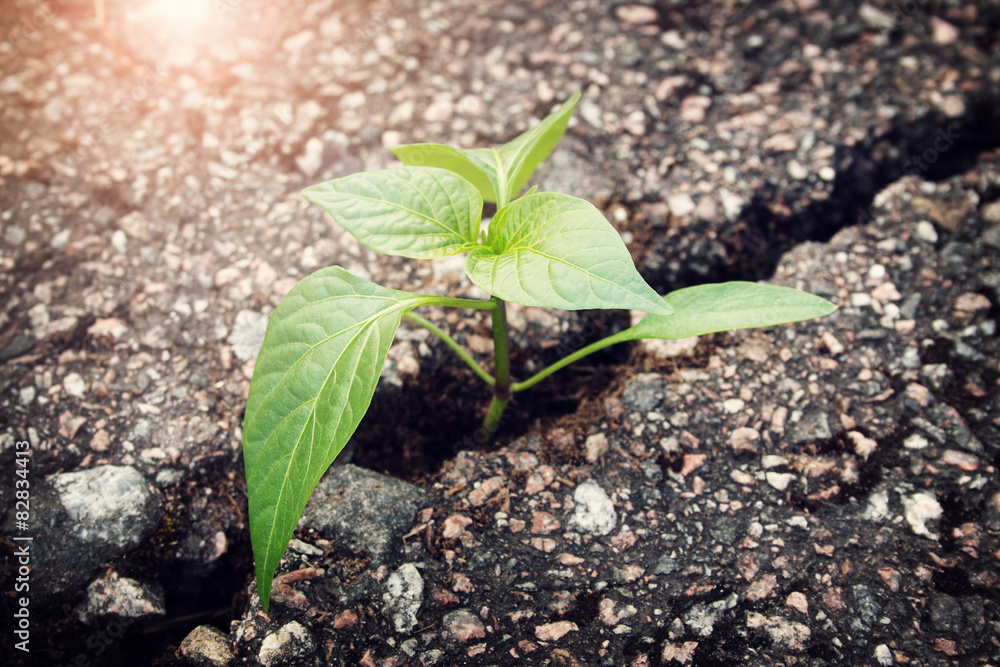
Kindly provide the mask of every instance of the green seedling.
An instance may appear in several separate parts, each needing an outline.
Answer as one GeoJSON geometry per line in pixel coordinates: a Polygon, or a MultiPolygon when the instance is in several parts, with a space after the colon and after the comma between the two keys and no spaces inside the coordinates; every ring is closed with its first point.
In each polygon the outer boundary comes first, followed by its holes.
{"type": "Polygon", "coordinates": [[[734,329],[769,326],[829,315],[836,307],[817,296],[787,288],[744,282],[702,285],[660,296],[640,277],[619,234],[596,207],[584,200],[558,193],[529,192],[518,198],[531,175],[562,138],[579,97],[579,92],[536,126],[499,148],[467,150],[429,143],[391,148],[404,166],[334,179],[305,189],[302,195],[326,210],[365,246],[387,254],[423,260],[468,252],[465,266],[469,279],[492,298],[479,300],[410,293],[379,286],[335,266],[320,270],[298,282],[272,314],[252,377],[244,425],[244,451],[249,503],[249,517],[260,603],[268,609],[272,577],[309,498],[321,478],[353,434],[371,402],[389,347],[404,316],[438,335],[493,391],[484,419],[484,431],[493,434],[512,395],[528,389],[564,366],[609,345],[645,338],[676,339],[734,329]],[[580,349],[525,380],[511,380],[505,302],[563,309],[632,309],[648,313],[638,324],[580,349]],[[491,314],[495,348],[491,374],[443,330],[414,311],[425,306],[484,310],[491,314]],[[480,231],[484,202],[496,203],[496,213],[484,231],[480,231]]]}

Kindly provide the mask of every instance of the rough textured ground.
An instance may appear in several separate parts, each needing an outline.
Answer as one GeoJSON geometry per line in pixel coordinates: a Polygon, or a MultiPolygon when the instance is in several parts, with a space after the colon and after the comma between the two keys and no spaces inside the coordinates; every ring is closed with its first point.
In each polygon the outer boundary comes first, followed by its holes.
{"type": "MultiPolygon", "coordinates": [[[[18,609],[18,537],[31,537],[30,654],[19,653],[5,628],[3,647],[19,664],[510,665],[995,665],[1000,651],[1000,360],[996,332],[1000,262],[1000,7],[994,2],[603,3],[589,0],[494,2],[221,2],[204,33],[108,2],[105,34],[86,0],[6,3],[0,24],[0,437],[4,617],[18,609]],[[568,135],[535,178],[539,186],[593,200],[623,233],[643,274],[660,290],[722,279],[765,279],[821,294],[841,306],[829,319],[769,330],[716,335],[688,345],[645,344],[601,355],[517,401],[491,452],[474,447],[475,419],[433,397],[439,391],[484,405],[475,380],[425,331],[403,328],[350,459],[394,480],[347,465],[323,483],[280,569],[270,613],[261,611],[252,579],[240,445],[243,404],[266,317],[301,275],[333,263],[393,288],[469,296],[460,263],[380,259],[296,195],[313,182],[394,163],[384,146],[425,140],[480,147],[515,137],[577,89],[584,93],[568,135]],[[31,517],[20,527],[15,509],[19,442],[30,442],[31,517]]],[[[516,372],[627,323],[627,316],[514,308],[516,372]]],[[[428,313],[474,349],[487,345],[488,324],[428,313]]]]}

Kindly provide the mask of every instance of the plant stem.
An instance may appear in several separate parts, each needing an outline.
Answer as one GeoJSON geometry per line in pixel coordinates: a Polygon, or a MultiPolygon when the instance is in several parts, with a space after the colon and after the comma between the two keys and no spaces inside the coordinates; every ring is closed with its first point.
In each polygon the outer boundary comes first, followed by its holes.
{"type": "Polygon", "coordinates": [[[494,395],[484,420],[484,428],[490,438],[499,426],[500,419],[506,406],[510,399],[511,394],[508,333],[505,302],[494,296],[492,300],[496,306],[492,313],[492,319],[494,338],[495,372],[494,395]]]}
{"type": "Polygon", "coordinates": [[[497,297],[492,297],[496,307],[492,312],[492,319],[495,348],[495,367],[496,381],[494,387],[494,393],[501,398],[509,397],[510,387],[509,345],[505,302],[497,297]]]}
{"type": "Polygon", "coordinates": [[[494,395],[489,407],[483,423],[483,428],[487,434],[487,438],[491,438],[499,428],[501,419],[506,406],[510,402],[510,397],[502,398],[494,395]]]}
{"type": "Polygon", "coordinates": [[[405,314],[405,317],[426,328],[436,335],[457,353],[460,358],[481,378],[490,386],[494,386],[495,382],[494,378],[486,371],[482,367],[460,344],[444,331],[425,318],[411,311],[405,314]]]}
{"type": "Polygon", "coordinates": [[[576,361],[590,354],[628,339],[620,338],[618,333],[590,344],[570,354],[549,366],[528,379],[514,384],[510,387],[510,391],[514,393],[528,389],[555,372],[576,361]]]}

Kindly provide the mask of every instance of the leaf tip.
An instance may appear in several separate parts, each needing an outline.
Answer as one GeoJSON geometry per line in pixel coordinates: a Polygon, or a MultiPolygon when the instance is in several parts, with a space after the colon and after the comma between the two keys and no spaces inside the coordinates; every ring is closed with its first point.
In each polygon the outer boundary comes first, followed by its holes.
{"type": "Polygon", "coordinates": [[[828,300],[820,298],[825,303],[821,306],[824,311],[819,317],[824,317],[831,314],[836,311],[839,310],[839,306],[833,303],[828,300]]]}

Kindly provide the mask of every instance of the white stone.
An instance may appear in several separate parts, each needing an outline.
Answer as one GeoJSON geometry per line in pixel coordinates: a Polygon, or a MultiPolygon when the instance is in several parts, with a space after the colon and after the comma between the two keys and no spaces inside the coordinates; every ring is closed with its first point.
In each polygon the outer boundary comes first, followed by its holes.
{"type": "Polygon", "coordinates": [[[878,522],[883,521],[890,516],[888,491],[884,489],[873,493],[869,497],[868,502],[864,512],[861,515],[864,519],[878,522]]]}
{"type": "Polygon", "coordinates": [[[310,30],[305,30],[285,39],[282,43],[282,47],[287,51],[294,53],[299,51],[316,36],[314,32],[310,30]]]}
{"type": "Polygon", "coordinates": [[[796,180],[803,180],[807,178],[809,174],[809,170],[795,159],[789,161],[786,170],[789,176],[796,180]]]}
{"type": "Polygon", "coordinates": [[[602,536],[608,534],[613,530],[617,520],[617,515],[611,500],[602,487],[592,480],[588,480],[576,487],[573,498],[575,503],[574,512],[569,524],[583,532],[602,536]]]}
{"type": "Polygon", "coordinates": [[[454,103],[449,99],[439,99],[431,103],[424,112],[424,119],[429,122],[444,122],[448,121],[452,118],[454,111],[454,103]]]}
{"type": "Polygon", "coordinates": [[[261,314],[251,311],[243,310],[238,312],[227,341],[231,347],[233,352],[241,361],[245,362],[256,357],[262,345],[266,331],[268,318],[261,314]]]}
{"type": "Polygon", "coordinates": [[[62,383],[63,388],[68,395],[76,397],[81,397],[86,391],[86,384],[83,378],[76,372],[72,372],[65,376],[62,383]]]}
{"type": "Polygon", "coordinates": [[[35,399],[36,395],[36,391],[34,386],[29,385],[20,389],[20,396],[19,400],[21,405],[30,405],[35,399]]]}
{"type": "Polygon", "coordinates": [[[686,193],[681,193],[669,197],[667,202],[672,214],[677,217],[686,217],[695,210],[696,206],[690,194],[686,193]]]}
{"type": "Polygon", "coordinates": [[[859,9],[858,13],[863,21],[870,26],[884,30],[889,30],[893,28],[896,22],[896,18],[891,14],[876,7],[868,3],[863,3],[859,9]]]}
{"type": "Polygon", "coordinates": [[[111,238],[111,246],[120,254],[125,254],[127,250],[127,236],[123,230],[119,229],[113,232],[111,238]]]}
{"type": "Polygon", "coordinates": [[[786,520],[786,524],[790,526],[798,527],[804,529],[808,529],[808,521],[804,516],[800,515],[796,515],[786,520]]]}
{"type": "Polygon", "coordinates": [[[787,458],[779,455],[764,455],[761,459],[761,464],[763,468],[768,469],[788,464],[789,462],[787,458]]]}
{"type": "Polygon", "coordinates": [[[137,580],[120,576],[117,571],[112,571],[109,577],[100,576],[88,586],[84,601],[76,610],[78,616],[83,623],[90,624],[108,610],[114,610],[114,615],[129,619],[149,619],[163,616],[166,614],[161,592],[137,580]]]}
{"type": "Polygon", "coordinates": [[[938,239],[938,235],[934,226],[932,223],[926,220],[921,220],[916,224],[915,231],[915,236],[920,240],[929,243],[936,243],[938,239]]]}
{"type": "Polygon", "coordinates": [[[660,39],[663,44],[672,48],[677,51],[681,51],[687,48],[687,43],[676,30],[668,30],[661,34],[660,39]]]}
{"type": "Polygon", "coordinates": [[[296,158],[296,163],[300,170],[307,176],[314,176],[321,166],[322,162],[322,156],[324,148],[323,143],[318,137],[312,137],[306,143],[304,153],[296,158]]]}
{"type": "Polygon", "coordinates": [[[790,484],[796,477],[796,475],[792,473],[765,472],[765,478],[768,484],[779,491],[783,491],[787,489],[790,484]]]}
{"type": "Polygon", "coordinates": [[[943,513],[943,509],[934,496],[926,492],[919,492],[902,498],[905,511],[905,517],[914,533],[923,536],[936,540],[938,536],[930,532],[926,526],[927,521],[940,518],[943,513]]]}
{"type": "Polygon", "coordinates": [[[888,667],[894,664],[894,660],[890,648],[885,644],[879,644],[874,651],[875,658],[879,664],[885,667],[888,667]]]}
{"type": "Polygon", "coordinates": [[[299,621],[291,621],[276,632],[271,634],[263,639],[257,658],[266,667],[296,663],[296,658],[304,657],[314,650],[314,642],[308,630],[299,621]]]}
{"type": "Polygon", "coordinates": [[[416,566],[411,563],[405,563],[389,576],[386,582],[386,592],[382,595],[386,611],[392,619],[397,632],[406,634],[410,633],[417,623],[417,613],[423,601],[424,582],[416,566]]]}
{"type": "Polygon", "coordinates": [[[723,209],[726,219],[731,221],[737,219],[745,204],[744,198],[726,189],[722,189],[720,193],[723,209]]]}
{"type": "Polygon", "coordinates": [[[722,404],[723,411],[728,414],[736,414],[745,408],[745,401],[739,398],[731,398],[723,401],[722,404]]]}
{"type": "Polygon", "coordinates": [[[6,242],[14,246],[20,245],[27,239],[27,233],[23,228],[16,226],[11,226],[6,231],[4,237],[6,242]]]}
{"type": "Polygon", "coordinates": [[[355,91],[341,96],[339,103],[340,109],[357,109],[363,107],[366,102],[366,96],[364,92],[360,91],[355,91]]]}
{"type": "Polygon", "coordinates": [[[641,344],[645,350],[655,357],[665,359],[692,355],[697,346],[699,337],[689,337],[691,338],[673,339],[644,339],[641,344]]]}

